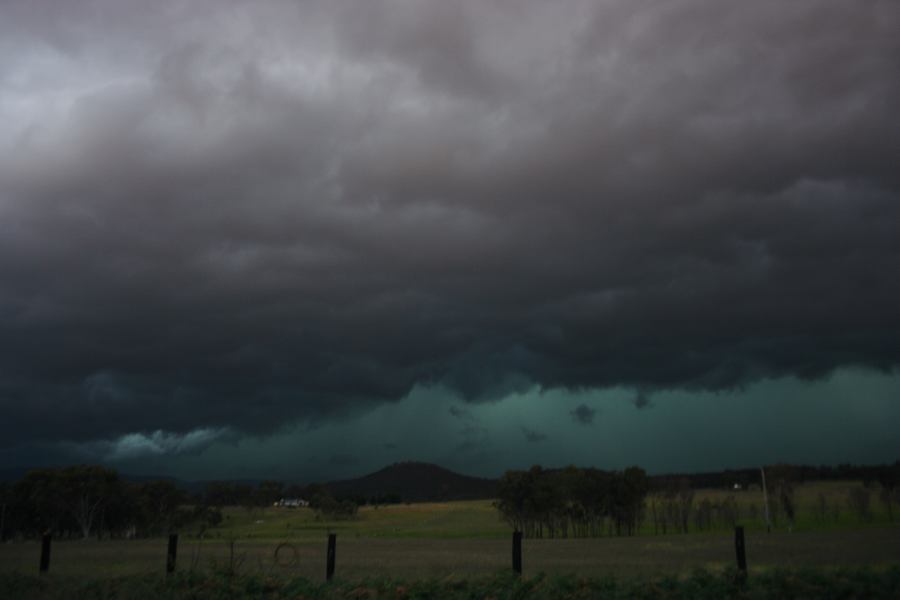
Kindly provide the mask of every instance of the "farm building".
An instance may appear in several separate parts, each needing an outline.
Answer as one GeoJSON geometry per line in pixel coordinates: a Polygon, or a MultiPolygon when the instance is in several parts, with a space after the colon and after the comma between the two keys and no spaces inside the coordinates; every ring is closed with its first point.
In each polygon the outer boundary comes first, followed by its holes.
{"type": "Polygon", "coordinates": [[[274,507],[294,508],[305,507],[309,507],[309,501],[299,498],[282,498],[274,503],[274,507]]]}

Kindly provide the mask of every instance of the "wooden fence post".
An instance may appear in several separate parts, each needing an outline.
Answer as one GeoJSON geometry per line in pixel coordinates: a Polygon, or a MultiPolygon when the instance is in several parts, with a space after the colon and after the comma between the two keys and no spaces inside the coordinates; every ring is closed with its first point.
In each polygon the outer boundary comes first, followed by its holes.
{"type": "Polygon", "coordinates": [[[521,575],[522,571],[522,532],[518,531],[514,531],[513,535],[512,558],[513,571],[518,575],[521,575]]]}
{"type": "Polygon", "coordinates": [[[745,550],[745,543],[744,530],[743,526],[735,526],[735,545],[737,564],[739,575],[742,579],[746,579],[747,573],[747,566],[745,550]]]}
{"type": "Polygon", "coordinates": [[[167,552],[166,569],[167,575],[175,572],[177,551],[178,534],[174,533],[169,535],[167,552]]]}
{"type": "Polygon", "coordinates": [[[331,533],[328,537],[328,539],[326,573],[326,581],[331,581],[333,577],[335,569],[336,541],[336,534],[331,533]]]}
{"type": "Polygon", "coordinates": [[[42,537],[42,542],[39,572],[41,573],[45,573],[49,570],[51,543],[51,533],[44,533],[42,537]]]}

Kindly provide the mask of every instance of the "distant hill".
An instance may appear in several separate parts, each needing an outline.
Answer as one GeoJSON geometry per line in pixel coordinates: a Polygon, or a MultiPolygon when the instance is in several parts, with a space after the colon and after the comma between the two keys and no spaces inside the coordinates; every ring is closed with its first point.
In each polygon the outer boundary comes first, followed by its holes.
{"type": "Polygon", "coordinates": [[[403,462],[391,465],[371,474],[359,478],[328,483],[326,487],[336,496],[344,496],[359,495],[368,497],[390,495],[399,495],[403,500],[408,502],[486,499],[496,497],[498,480],[466,476],[433,464],[417,462],[403,462]]]}

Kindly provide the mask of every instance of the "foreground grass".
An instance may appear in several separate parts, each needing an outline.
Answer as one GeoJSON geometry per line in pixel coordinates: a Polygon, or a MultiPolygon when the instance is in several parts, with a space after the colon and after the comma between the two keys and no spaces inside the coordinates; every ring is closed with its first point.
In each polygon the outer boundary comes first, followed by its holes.
{"type": "Polygon", "coordinates": [[[598,578],[585,578],[572,575],[549,576],[542,574],[518,579],[508,572],[473,578],[448,577],[407,581],[378,577],[352,581],[338,580],[329,584],[312,582],[304,578],[281,579],[259,575],[230,576],[226,573],[177,575],[168,578],[146,575],[97,580],[0,574],[0,596],[7,599],[72,600],[187,598],[199,600],[251,598],[284,599],[386,599],[407,600],[437,598],[446,599],[471,599],[475,598],[512,599],[643,598],[647,599],[794,598],[900,598],[900,567],[888,569],[777,570],[753,576],[744,582],[733,569],[717,572],[698,570],[685,577],[661,576],[646,578],[628,578],[609,576],[598,578]]]}

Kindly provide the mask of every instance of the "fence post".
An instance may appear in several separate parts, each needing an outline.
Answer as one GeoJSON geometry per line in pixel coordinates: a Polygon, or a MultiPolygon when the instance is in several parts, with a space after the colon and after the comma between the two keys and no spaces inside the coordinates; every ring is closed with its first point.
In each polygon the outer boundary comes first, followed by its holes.
{"type": "Polygon", "coordinates": [[[177,550],[178,536],[177,532],[169,535],[167,552],[166,569],[167,574],[171,574],[175,571],[177,550]]]}
{"type": "Polygon", "coordinates": [[[747,566],[745,550],[745,545],[744,530],[743,526],[735,526],[735,545],[737,564],[739,575],[742,579],[746,579],[747,573],[747,566]]]}
{"type": "Polygon", "coordinates": [[[513,570],[517,575],[521,575],[522,571],[522,532],[518,531],[514,531],[513,535],[512,558],[512,562],[513,570]]]}
{"type": "Polygon", "coordinates": [[[326,573],[326,581],[331,581],[333,577],[335,569],[336,539],[336,534],[330,533],[328,539],[326,573]]]}
{"type": "Polygon", "coordinates": [[[46,573],[49,568],[51,544],[51,535],[49,532],[43,534],[41,551],[39,573],[46,573]]]}

